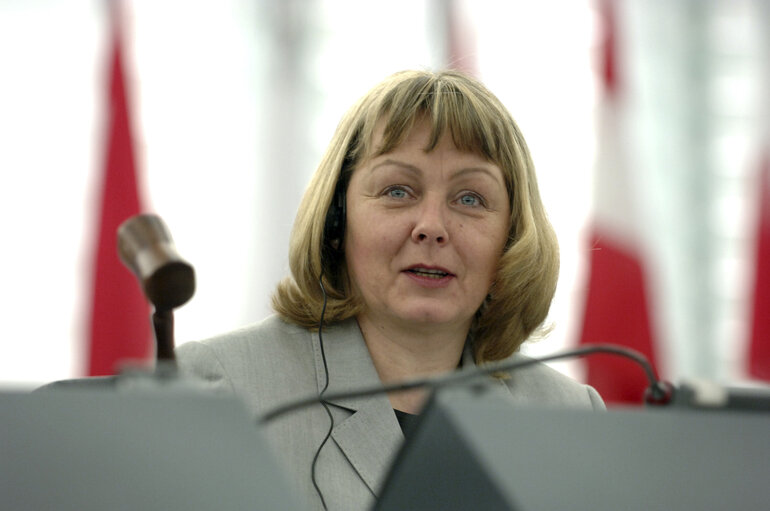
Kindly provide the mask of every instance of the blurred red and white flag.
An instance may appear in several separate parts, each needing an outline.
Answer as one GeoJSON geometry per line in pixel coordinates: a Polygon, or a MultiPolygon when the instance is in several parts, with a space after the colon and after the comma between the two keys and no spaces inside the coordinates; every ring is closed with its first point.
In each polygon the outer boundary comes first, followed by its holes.
{"type": "Polygon", "coordinates": [[[105,159],[100,194],[98,233],[95,249],[92,304],[87,355],[87,375],[92,376],[116,374],[122,361],[150,361],[153,352],[150,322],[150,308],[135,278],[121,262],[117,254],[117,228],[126,219],[140,212],[142,208],[138,192],[129,105],[123,65],[122,32],[120,2],[110,1],[110,36],[108,98],[105,127],[105,159]]]}
{"type": "MultiPolygon", "coordinates": [[[[597,134],[598,138],[593,216],[589,237],[589,273],[587,282],[584,314],[579,344],[612,343],[635,349],[655,362],[654,336],[649,305],[648,285],[635,197],[636,187],[632,185],[633,160],[628,153],[630,148],[627,118],[627,95],[621,75],[622,66],[619,60],[618,27],[614,0],[599,1],[602,35],[601,60],[601,96],[599,103],[597,134]]],[[[586,359],[587,369],[586,381],[598,390],[607,403],[641,403],[647,383],[643,370],[631,361],[608,355],[596,355],[586,359]]]]}
{"type": "Polygon", "coordinates": [[[448,0],[440,4],[445,7],[447,67],[461,71],[469,75],[478,77],[479,72],[476,56],[476,37],[474,27],[466,10],[466,3],[461,0],[448,0]]]}
{"type": "Polygon", "coordinates": [[[749,373],[751,377],[764,380],[770,380],[770,144],[766,144],[758,175],[759,181],[759,198],[757,227],[755,240],[755,269],[753,286],[751,332],[749,352],[749,373]]]}

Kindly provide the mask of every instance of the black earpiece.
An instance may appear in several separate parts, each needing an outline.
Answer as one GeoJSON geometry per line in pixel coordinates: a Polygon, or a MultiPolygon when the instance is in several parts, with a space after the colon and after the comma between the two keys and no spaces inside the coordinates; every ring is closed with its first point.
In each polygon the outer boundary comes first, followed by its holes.
{"type": "Polygon", "coordinates": [[[346,193],[345,186],[338,181],[333,198],[326,216],[324,231],[324,244],[334,251],[338,251],[342,250],[345,229],[346,211],[346,193]]]}

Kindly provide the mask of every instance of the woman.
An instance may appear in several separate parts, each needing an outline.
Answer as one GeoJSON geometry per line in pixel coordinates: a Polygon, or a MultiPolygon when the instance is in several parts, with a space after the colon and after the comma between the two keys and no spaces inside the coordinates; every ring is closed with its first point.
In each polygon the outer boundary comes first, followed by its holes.
{"type": "MultiPolygon", "coordinates": [[[[558,247],[540,199],[531,158],[520,131],[502,104],[478,82],[452,70],[438,73],[410,71],[395,74],[371,90],[344,117],[300,205],[290,244],[291,277],[279,284],[272,301],[277,314],[257,325],[200,343],[186,343],[178,349],[179,366],[216,386],[240,394],[254,415],[311,394],[334,393],[448,372],[460,367],[508,358],[544,321],[555,289],[558,269],[558,247]]],[[[366,509],[372,504],[403,436],[399,421],[419,412],[426,398],[424,391],[331,401],[284,416],[266,426],[265,432],[297,486],[313,506],[334,509],[366,509]]],[[[491,387],[516,403],[604,408],[598,393],[542,365],[490,382],[491,387]]]]}

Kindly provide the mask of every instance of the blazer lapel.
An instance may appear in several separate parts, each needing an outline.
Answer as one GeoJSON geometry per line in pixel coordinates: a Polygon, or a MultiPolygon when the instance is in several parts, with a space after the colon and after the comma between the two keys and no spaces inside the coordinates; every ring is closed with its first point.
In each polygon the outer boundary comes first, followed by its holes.
{"type": "Polygon", "coordinates": [[[374,400],[356,411],[344,421],[335,426],[332,432],[332,437],[362,479],[373,493],[377,495],[389,471],[394,456],[403,442],[403,436],[394,413],[387,400],[383,408],[382,400],[374,400]]]}
{"type": "MultiPolygon", "coordinates": [[[[387,396],[383,394],[368,397],[333,400],[329,402],[338,407],[351,411],[351,415],[345,418],[336,413],[332,437],[358,474],[372,492],[376,495],[385,479],[394,456],[403,441],[403,435],[387,396]]],[[[329,373],[329,385],[325,394],[332,394],[356,390],[381,384],[356,320],[349,320],[325,330],[323,334],[324,347],[329,373]]],[[[316,370],[319,393],[325,382],[323,362],[320,351],[320,343],[316,332],[313,337],[316,370]]]]}

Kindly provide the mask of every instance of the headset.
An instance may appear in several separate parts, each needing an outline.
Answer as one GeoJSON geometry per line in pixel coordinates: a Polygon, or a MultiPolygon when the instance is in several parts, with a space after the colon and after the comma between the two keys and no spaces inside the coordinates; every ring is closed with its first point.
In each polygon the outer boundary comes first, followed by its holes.
{"type": "Polygon", "coordinates": [[[322,257],[327,261],[336,255],[342,251],[345,230],[346,212],[346,195],[347,183],[340,177],[337,182],[334,194],[326,216],[324,228],[323,241],[323,252],[322,257]]]}
{"type": "Polygon", "coordinates": [[[319,344],[325,372],[325,382],[318,396],[319,401],[325,410],[330,420],[329,430],[316,451],[311,466],[311,479],[314,487],[321,500],[323,508],[328,509],[322,492],[318,484],[316,476],[316,469],[318,458],[322,449],[330,438],[334,425],[334,419],[326,401],[323,396],[329,385],[329,372],[324,348],[323,339],[324,316],[326,311],[327,295],[323,281],[324,273],[327,268],[331,268],[332,262],[335,258],[341,257],[344,250],[343,246],[346,220],[346,201],[347,181],[341,172],[335,187],[334,195],[331,202],[325,219],[321,253],[322,257],[321,266],[322,270],[318,280],[323,296],[323,304],[318,327],[319,344]]]}

